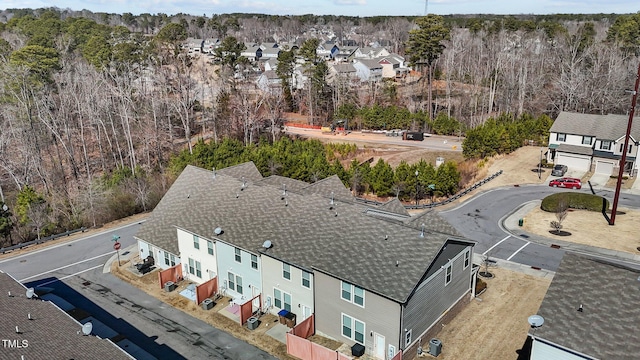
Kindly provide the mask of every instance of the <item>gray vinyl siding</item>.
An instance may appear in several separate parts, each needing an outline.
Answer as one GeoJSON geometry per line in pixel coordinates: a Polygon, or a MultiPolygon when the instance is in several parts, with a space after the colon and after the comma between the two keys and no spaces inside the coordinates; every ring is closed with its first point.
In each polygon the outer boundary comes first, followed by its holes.
{"type": "Polygon", "coordinates": [[[365,353],[370,354],[373,349],[373,339],[371,332],[377,333],[385,337],[385,354],[390,343],[398,350],[400,331],[400,304],[365,290],[365,308],[341,299],[341,281],[317,270],[314,274],[315,288],[315,316],[316,330],[321,333],[351,346],[356,343],[342,335],[342,324],[341,317],[343,313],[365,323],[365,353]]]}
{"type": "MultiPolygon", "coordinates": [[[[451,282],[445,286],[445,282],[446,270],[445,272],[446,261],[429,277],[420,285],[407,304],[403,316],[403,327],[408,330],[412,331],[412,342],[419,338],[423,333],[431,327],[438,318],[439,318],[465,294],[470,292],[471,264],[464,270],[464,254],[467,248],[472,251],[471,247],[464,247],[452,260],[452,275],[451,282]]],[[[448,254],[444,251],[439,255],[448,259],[448,254]]],[[[403,338],[402,349],[407,348],[403,338]]],[[[438,258],[434,263],[442,263],[438,258]]]]}
{"type": "Polygon", "coordinates": [[[470,246],[468,244],[464,244],[449,242],[448,241],[440,252],[440,253],[434,261],[431,267],[427,273],[426,278],[430,277],[449,261],[455,257],[466,248],[470,246]]]}
{"type": "Polygon", "coordinates": [[[535,339],[532,343],[531,357],[529,358],[532,360],[577,360],[594,359],[594,358],[580,355],[550,344],[548,344],[543,341],[535,339]]]}

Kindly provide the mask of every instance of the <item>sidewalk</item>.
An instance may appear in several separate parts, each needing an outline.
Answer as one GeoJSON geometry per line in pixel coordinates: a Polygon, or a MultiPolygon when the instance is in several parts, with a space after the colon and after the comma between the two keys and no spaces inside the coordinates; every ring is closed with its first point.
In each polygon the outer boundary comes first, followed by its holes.
{"type": "Polygon", "coordinates": [[[636,266],[640,266],[640,256],[626,252],[574,243],[558,239],[553,239],[527,232],[518,226],[519,219],[525,218],[531,210],[540,206],[542,200],[536,200],[523,204],[503,221],[502,226],[510,232],[512,236],[535,243],[546,246],[558,246],[563,250],[600,258],[617,260],[622,263],[629,263],[636,266]],[[520,235],[527,235],[526,239],[520,235]]]}

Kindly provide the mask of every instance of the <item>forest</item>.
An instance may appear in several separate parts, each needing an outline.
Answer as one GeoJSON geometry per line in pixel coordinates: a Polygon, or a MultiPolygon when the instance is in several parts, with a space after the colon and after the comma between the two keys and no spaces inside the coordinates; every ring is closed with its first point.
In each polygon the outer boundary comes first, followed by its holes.
{"type": "MultiPolygon", "coordinates": [[[[132,213],[151,210],[170,185],[182,163],[199,161],[192,154],[226,144],[241,154],[249,150],[279,146],[283,121],[291,111],[308,117],[310,122],[328,123],[339,117],[349,118],[352,129],[412,127],[445,134],[465,136],[465,156],[471,160],[511,151],[526,139],[542,140],[555,115],[561,111],[593,113],[628,113],[629,97],[623,90],[632,86],[640,52],[640,14],[517,16],[482,15],[409,17],[273,16],[250,14],[228,14],[205,16],[153,14],[111,14],[49,9],[7,9],[0,11],[0,232],[6,245],[82,226],[96,226],[132,213]],[[355,88],[328,84],[326,63],[316,58],[314,46],[329,41],[367,46],[381,45],[406,58],[418,75],[406,80],[363,84],[355,88]],[[293,89],[285,82],[280,92],[260,92],[251,78],[252,68],[239,54],[246,42],[274,42],[296,44],[298,51],[282,51],[277,74],[286,80],[296,59],[303,59],[310,80],[303,89],[293,89]],[[217,65],[185,54],[180,45],[188,38],[221,38],[217,65]]],[[[335,173],[356,192],[378,192],[408,197],[392,184],[377,184],[352,165],[340,170],[326,150],[327,164],[303,171],[300,179],[313,181],[335,173]]],[[[277,169],[286,175],[284,159],[252,156],[267,175],[277,169]]],[[[384,164],[376,165],[381,173],[390,174],[384,164]]],[[[457,182],[445,191],[454,191],[461,185],[457,182]]]]}

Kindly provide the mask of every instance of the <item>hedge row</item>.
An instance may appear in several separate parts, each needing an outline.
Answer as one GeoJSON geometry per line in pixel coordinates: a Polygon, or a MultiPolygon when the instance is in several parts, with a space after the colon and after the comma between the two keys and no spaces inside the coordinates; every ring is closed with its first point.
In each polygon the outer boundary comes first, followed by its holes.
{"type": "Polygon", "coordinates": [[[582,209],[590,211],[596,211],[600,212],[604,209],[609,209],[609,201],[600,196],[590,194],[571,192],[563,192],[550,195],[543,199],[541,206],[541,210],[549,212],[556,212],[560,203],[564,202],[570,209],[582,209]]]}

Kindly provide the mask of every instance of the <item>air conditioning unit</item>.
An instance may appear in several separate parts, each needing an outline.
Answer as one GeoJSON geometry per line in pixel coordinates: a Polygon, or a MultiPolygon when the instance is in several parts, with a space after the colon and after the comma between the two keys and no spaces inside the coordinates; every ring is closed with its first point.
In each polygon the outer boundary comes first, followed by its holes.
{"type": "Polygon", "coordinates": [[[436,357],[441,353],[442,348],[442,344],[440,340],[435,338],[434,338],[429,341],[429,354],[436,357]]]}
{"type": "Polygon", "coordinates": [[[176,289],[177,285],[172,281],[168,281],[164,283],[164,288],[165,292],[171,292],[176,289]]]}
{"type": "Polygon", "coordinates": [[[260,322],[257,317],[250,317],[247,321],[247,328],[251,330],[253,330],[257,328],[259,326],[260,322]]]}
{"type": "Polygon", "coordinates": [[[216,304],[212,299],[208,298],[204,300],[203,301],[201,304],[201,308],[204,310],[209,310],[213,308],[216,304]]]}

